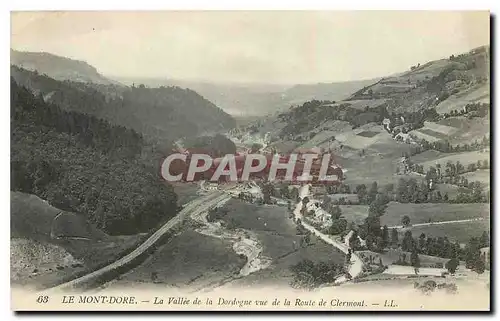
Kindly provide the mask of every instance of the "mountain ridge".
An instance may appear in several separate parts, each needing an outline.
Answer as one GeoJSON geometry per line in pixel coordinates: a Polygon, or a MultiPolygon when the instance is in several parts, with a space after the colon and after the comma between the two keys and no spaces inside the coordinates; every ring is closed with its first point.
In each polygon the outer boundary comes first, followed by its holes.
{"type": "Polygon", "coordinates": [[[110,79],[100,74],[96,68],[85,61],[74,59],[45,52],[40,52],[20,51],[12,49],[11,48],[10,53],[11,64],[16,65],[28,70],[35,71],[42,74],[47,74],[48,76],[57,80],[68,80],[82,82],[92,82],[102,84],[118,84],[118,82],[110,79]]]}

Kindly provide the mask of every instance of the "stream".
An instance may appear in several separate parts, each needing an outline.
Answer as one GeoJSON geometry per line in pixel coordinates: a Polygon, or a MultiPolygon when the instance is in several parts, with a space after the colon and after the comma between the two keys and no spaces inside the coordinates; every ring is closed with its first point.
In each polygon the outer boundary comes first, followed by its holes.
{"type": "MultiPolygon", "coordinates": [[[[204,235],[221,239],[230,240],[233,245],[232,247],[236,254],[247,256],[247,262],[241,269],[239,273],[240,277],[246,276],[257,271],[264,269],[270,266],[272,259],[263,256],[262,253],[263,248],[256,235],[252,232],[248,230],[242,229],[229,230],[222,225],[221,222],[210,222],[207,220],[208,210],[192,217],[194,221],[195,221],[204,225],[196,229],[197,232],[204,235]]],[[[216,205],[219,207],[226,203],[230,199],[227,199],[216,205]]]]}

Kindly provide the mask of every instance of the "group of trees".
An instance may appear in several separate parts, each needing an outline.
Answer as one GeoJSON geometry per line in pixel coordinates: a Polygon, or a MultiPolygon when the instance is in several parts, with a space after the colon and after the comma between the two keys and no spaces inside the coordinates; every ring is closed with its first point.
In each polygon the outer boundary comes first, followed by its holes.
{"type": "Polygon", "coordinates": [[[479,182],[469,182],[465,180],[463,181],[468,184],[461,185],[466,189],[461,189],[460,191],[454,199],[449,198],[447,191],[443,195],[439,190],[435,189],[436,184],[431,187],[428,180],[422,180],[419,184],[415,178],[405,179],[401,178],[396,189],[392,200],[402,203],[483,203],[489,201],[489,193],[485,191],[483,185],[479,182]]]}
{"type": "Polygon", "coordinates": [[[299,201],[299,191],[297,187],[290,187],[289,183],[285,182],[281,182],[274,184],[269,182],[265,181],[260,184],[261,190],[263,194],[263,200],[265,204],[272,204],[272,197],[281,198],[292,200],[296,202],[299,201]]]}
{"type": "MultiPolygon", "coordinates": [[[[480,273],[484,272],[485,268],[488,268],[489,260],[485,255],[481,253],[481,249],[490,246],[490,240],[489,233],[485,231],[480,237],[472,237],[463,249],[458,242],[450,242],[447,237],[435,237],[437,238],[428,237],[422,232],[417,239],[413,238],[411,231],[406,231],[400,245],[396,240],[392,240],[392,244],[396,246],[401,246],[402,251],[408,252],[412,252],[412,256],[420,254],[450,259],[445,266],[451,273],[455,272],[460,260],[465,261],[466,267],[480,273]]],[[[400,264],[405,262],[404,257],[400,264]]],[[[414,266],[415,261],[410,264],[414,266]]]]}
{"type": "Polygon", "coordinates": [[[443,141],[441,140],[433,142],[430,142],[424,139],[417,139],[419,146],[413,147],[410,151],[411,156],[419,154],[424,152],[428,150],[434,150],[439,151],[445,153],[464,152],[471,151],[475,151],[490,147],[490,140],[489,136],[484,136],[480,142],[476,140],[475,142],[470,144],[466,143],[461,145],[462,144],[453,145],[448,141],[443,141]]]}
{"type": "Polygon", "coordinates": [[[328,196],[325,196],[321,204],[321,208],[327,212],[331,215],[331,225],[323,231],[327,234],[334,235],[338,235],[346,231],[348,225],[348,221],[342,216],[342,212],[339,206],[334,204],[328,196]]]}
{"type": "MultiPolygon", "coordinates": [[[[459,175],[477,169],[485,169],[490,167],[488,161],[480,161],[465,167],[458,162],[454,164],[450,162],[447,163],[444,169],[439,165],[430,168],[425,174],[425,178],[419,181],[414,178],[400,178],[397,184],[388,184],[379,188],[377,182],[373,182],[369,188],[364,184],[358,184],[354,189],[348,185],[343,183],[337,186],[327,186],[327,194],[333,194],[337,193],[346,194],[353,193],[357,194],[358,200],[357,204],[369,205],[376,199],[377,195],[387,201],[394,201],[402,203],[468,203],[489,202],[489,196],[485,191],[483,185],[479,182],[471,182],[459,175]],[[436,187],[438,183],[456,184],[462,187],[464,187],[455,199],[450,199],[447,192],[441,193],[436,187]],[[433,184],[430,183],[432,179],[433,184]]],[[[334,205],[341,205],[352,204],[352,201],[346,201],[344,197],[333,201],[326,200],[334,205]]],[[[411,165],[414,170],[416,165],[411,165]]]]}
{"type": "Polygon", "coordinates": [[[198,152],[201,152],[211,156],[213,158],[223,157],[228,154],[234,155],[236,152],[236,146],[232,140],[221,134],[217,134],[213,136],[202,136],[196,137],[189,139],[184,142],[184,146],[188,149],[192,149],[198,152]]]}
{"type": "Polygon", "coordinates": [[[423,127],[425,121],[436,121],[440,119],[439,115],[434,108],[428,108],[413,112],[408,111],[403,113],[397,113],[395,112],[389,113],[387,118],[390,120],[391,127],[394,128],[391,132],[393,138],[400,133],[407,133],[412,130],[418,129],[423,127]]]}
{"type": "MultiPolygon", "coordinates": [[[[448,161],[445,165],[444,170],[440,163],[436,164],[436,167],[430,166],[428,170],[424,173],[423,165],[422,167],[417,164],[410,164],[412,170],[421,174],[425,174],[426,181],[432,179],[436,183],[449,183],[453,184],[450,178],[460,178],[460,175],[478,170],[489,169],[490,167],[488,160],[478,160],[477,162],[468,164],[467,166],[463,165],[459,160],[455,163],[448,161]]],[[[464,187],[468,187],[465,184],[464,187]]]]}
{"type": "MultiPolygon", "coordinates": [[[[280,120],[287,122],[286,126],[281,129],[279,136],[283,139],[288,138],[295,139],[303,133],[315,129],[319,123],[329,120],[339,120],[349,122],[355,128],[371,122],[382,122],[383,119],[389,117],[386,104],[373,107],[368,106],[363,109],[355,108],[347,101],[337,105],[333,109],[330,105],[336,102],[313,100],[305,103],[303,105],[291,108],[287,113],[283,113],[279,115],[280,120]]],[[[312,139],[309,135],[304,139],[312,139]]]]}
{"type": "Polygon", "coordinates": [[[378,193],[378,186],[377,182],[373,182],[370,188],[370,190],[367,190],[367,188],[365,184],[361,184],[356,186],[355,191],[358,197],[358,200],[360,204],[369,204],[375,200],[378,193]]]}
{"type": "Polygon", "coordinates": [[[326,262],[324,261],[316,263],[308,259],[305,259],[290,267],[290,269],[293,274],[293,279],[291,283],[292,287],[296,288],[313,289],[323,284],[329,283],[333,283],[336,279],[344,270],[344,267],[334,262],[326,262]]]}
{"type": "Polygon", "coordinates": [[[73,111],[62,110],[58,105],[46,103],[41,95],[35,96],[26,88],[18,86],[14,79],[11,79],[11,118],[15,125],[21,125],[21,127],[25,127],[36,124],[45,126],[57,132],[67,134],[71,136],[76,136],[79,142],[91,148],[95,148],[108,153],[114,153],[118,155],[126,154],[128,156],[133,157],[140,153],[144,142],[142,135],[130,129],[117,125],[112,125],[107,121],[94,116],[73,111]]]}
{"type": "Polygon", "coordinates": [[[488,103],[468,103],[463,109],[459,110],[453,110],[449,113],[445,113],[443,116],[444,120],[451,117],[455,117],[467,115],[468,118],[479,117],[484,117],[490,114],[491,105],[488,103]]]}
{"type": "Polygon", "coordinates": [[[177,197],[170,185],[161,181],[156,168],[148,167],[141,159],[141,152],[145,144],[141,135],[130,129],[112,125],[104,120],[73,111],[64,110],[53,104],[46,103],[42,97],[34,95],[11,78],[11,190],[35,194],[57,208],[86,215],[87,220],[110,234],[131,234],[148,231],[177,214],[177,197]]]}
{"type": "Polygon", "coordinates": [[[363,223],[356,228],[349,240],[349,244],[352,250],[356,250],[360,249],[360,245],[359,237],[365,240],[367,249],[380,252],[389,245],[389,232],[386,225],[381,229],[380,217],[384,215],[388,205],[389,199],[385,193],[385,191],[380,192],[376,183],[374,182],[367,193],[363,185],[357,187],[356,190],[361,193],[360,201],[362,198],[364,203],[369,202],[369,207],[368,216],[365,218],[363,223]]]}

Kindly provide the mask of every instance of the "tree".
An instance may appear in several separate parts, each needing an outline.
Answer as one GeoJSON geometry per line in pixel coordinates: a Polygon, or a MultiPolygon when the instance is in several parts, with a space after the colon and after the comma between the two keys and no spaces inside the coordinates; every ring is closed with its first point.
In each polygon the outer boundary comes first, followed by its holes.
{"type": "Polygon", "coordinates": [[[328,228],[327,233],[327,234],[334,235],[338,235],[345,231],[347,227],[348,223],[346,219],[342,218],[338,219],[333,220],[331,226],[328,228]]]}
{"type": "Polygon", "coordinates": [[[345,258],[346,265],[350,264],[352,255],[352,251],[349,247],[348,252],[346,255],[346,260],[345,258]]]}
{"type": "Polygon", "coordinates": [[[406,231],[404,235],[404,237],[402,241],[402,250],[405,251],[412,251],[412,250],[414,247],[414,242],[411,231],[406,231]]]}
{"type": "Polygon", "coordinates": [[[383,215],[384,215],[385,212],[387,208],[387,205],[388,201],[383,194],[377,194],[375,198],[370,204],[369,209],[369,216],[379,217],[383,215]]]}
{"type": "Polygon", "coordinates": [[[324,195],[323,200],[322,198],[321,208],[325,210],[326,211],[328,211],[329,207],[329,206],[331,203],[331,199],[328,195],[324,195]]]}
{"type": "Polygon", "coordinates": [[[366,198],[367,194],[367,190],[366,185],[362,184],[356,186],[356,194],[358,195],[358,199],[360,203],[361,204],[365,204],[367,203],[366,198]]]}
{"type": "Polygon", "coordinates": [[[382,252],[384,249],[385,245],[382,237],[380,236],[378,236],[375,241],[375,248],[377,252],[382,252]]]}
{"type": "Polygon", "coordinates": [[[297,188],[296,187],[292,187],[291,191],[290,192],[290,198],[293,200],[298,201],[299,199],[299,193],[297,188]]]}
{"type": "Polygon", "coordinates": [[[271,198],[272,194],[274,191],[274,187],[269,183],[264,183],[263,187],[262,185],[263,200],[264,204],[271,204],[271,198]]]}
{"type": "Polygon", "coordinates": [[[408,227],[410,224],[410,217],[407,215],[405,215],[401,220],[402,224],[404,227],[408,227]]]}
{"type": "Polygon", "coordinates": [[[333,208],[330,214],[332,215],[332,219],[335,220],[339,219],[341,217],[342,213],[342,212],[339,206],[338,205],[334,207],[333,208]]]}
{"type": "Polygon", "coordinates": [[[418,248],[422,253],[424,249],[426,244],[426,235],[423,233],[422,232],[420,236],[419,237],[418,244],[418,248]]]}
{"type": "Polygon", "coordinates": [[[370,189],[368,193],[368,202],[374,202],[377,195],[378,191],[378,186],[377,182],[373,182],[370,189]]]}
{"type": "Polygon", "coordinates": [[[281,197],[286,198],[290,198],[290,194],[289,189],[287,184],[282,184],[280,188],[280,191],[281,197]]]}
{"type": "Polygon", "coordinates": [[[389,233],[387,225],[384,225],[382,231],[382,238],[384,246],[384,247],[388,245],[389,243],[389,233]]]}
{"type": "Polygon", "coordinates": [[[457,258],[452,258],[452,259],[446,262],[445,267],[450,273],[450,274],[454,274],[459,264],[459,262],[457,258]]]}
{"type": "Polygon", "coordinates": [[[418,249],[414,248],[411,254],[410,258],[410,262],[413,267],[414,267],[415,273],[416,274],[418,274],[418,272],[420,265],[420,261],[417,250],[418,249]]]}
{"type": "Polygon", "coordinates": [[[483,258],[481,257],[479,257],[475,262],[473,270],[479,274],[482,274],[485,270],[485,263],[483,258]]]}
{"type": "Polygon", "coordinates": [[[250,153],[258,153],[259,151],[262,147],[262,145],[258,143],[254,143],[251,147],[251,149],[250,153]]]}
{"type": "Polygon", "coordinates": [[[354,251],[356,251],[360,246],[360,242],[359,237],[357,231],[353,231],[349,239],[349,247],[354,251]]]}
{"type": "Polygon", "coordinates": [[[482,248],[485,247],[489,247],[490,245],[490,240],[489,233],[486,231],[484,231],[481,236],[479,241],[480,243],[480,245],[478,245],[482,248]]]}
{"type": "Polygon", "coordinates": [[[391,228],[391,243],[392,245],[396,245],[397,246],[399,242],[398,237],[398,233],[397,229],[393,228],[392,230],[391,228]]]}

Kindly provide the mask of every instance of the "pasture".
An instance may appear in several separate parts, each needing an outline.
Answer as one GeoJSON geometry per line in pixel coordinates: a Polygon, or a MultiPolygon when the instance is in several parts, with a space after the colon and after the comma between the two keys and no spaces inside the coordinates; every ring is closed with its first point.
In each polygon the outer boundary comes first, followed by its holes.
{"type": "Polygon", "coordinates": [[[475,218],[483,218],[488,219],[490,216],[490,211],[489,204],[478,203],[470,204],[427,203],[417,204],[390,202],[385,214],[381,218],[381,225],[394,226],[401,225],[401,218],[406,215],[410,217],[411,224],[426,223],[430,220],[433,222],[459,220],[475,218]]]}
{"type": "MultiPolygon", "coordinates": [[[[459,222],[451,224],[433,225],[413,227],[410,227],[413,237],[416,238],[423,232],[427,237],[447,237],[452,242],[457,241],[461,243],[467,243],[471,237],[479,237],[485,231],[490,231],[490,224],[489,220],[481,220],[483,221],[463,222],[459,222]]],[[[399,236],[401,239],[404,235],[405,229],[401,229],[397,231],[401,234],[399,236]]]]}

